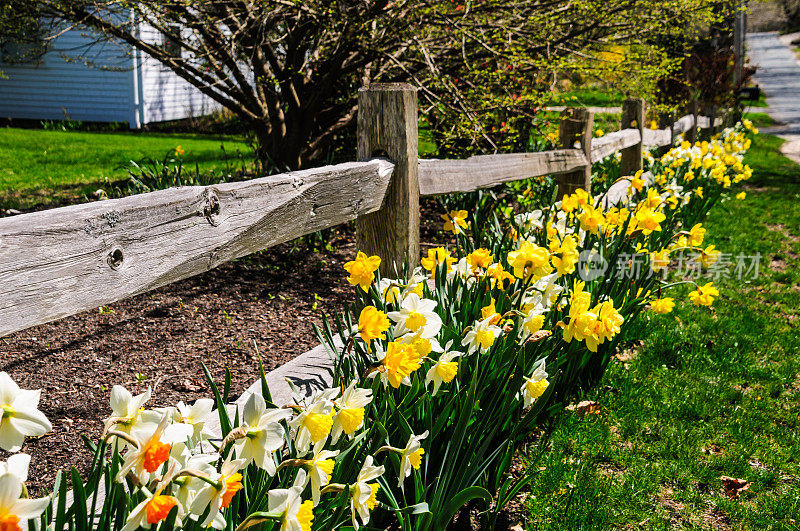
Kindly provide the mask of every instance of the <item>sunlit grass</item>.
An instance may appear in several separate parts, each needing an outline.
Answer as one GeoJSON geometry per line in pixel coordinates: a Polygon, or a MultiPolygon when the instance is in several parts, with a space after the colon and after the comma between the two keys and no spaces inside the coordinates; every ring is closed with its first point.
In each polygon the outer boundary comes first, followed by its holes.
{"type": "Polygon", "coordinates": [[[599,402],[600,413],[582,419],[566,413],[552,436],[550,448],[534,466],[543,467],[525,501],[526,529],[660,529],[681,528],[788,529],[800,526],[800,378],[800,168],[777,152],[782,140],[764,134],[756,139],[746,161],[755,169],[754,178],[742,188],[748,195],[742,202],[732,198],[713,209],[707,220],[707,243],[731,255],[760,256],[759,274],[715,279],[721,293],[712,310],[693,307],[686,300],[688,287],[671,293],[680,303],[674,313],[663,316],[644,315],[627,330],[623,340],[625,362],[614,360],[599,386],[580,398],[599,402]],[[737,501],[724,494],[721,475],[748,480],[748,488],[737,501]]]}

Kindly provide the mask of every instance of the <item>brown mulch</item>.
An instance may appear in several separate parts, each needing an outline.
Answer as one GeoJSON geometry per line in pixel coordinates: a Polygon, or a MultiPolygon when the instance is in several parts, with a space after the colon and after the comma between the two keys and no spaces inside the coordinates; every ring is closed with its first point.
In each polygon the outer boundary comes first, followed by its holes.
{"type": "MultiPolygon", "coordinates": [[[[0,338],[0,371],[6,371],[23,389],[42,389],[40,408],[53,423],[53,432],[27,441],[21,450],[32,455],[29,488],[35,493],[52,489],[56,472],[74,466],[85,475],[92,457],[81,438],[81,433],[96,442],[102,431],[102,419],[110,414],[109,398],[111,386],[119,384],[136,394],[151,386],[154,395],[147,407],[161,407],[212,396],[200,365],[204,362],[221,389],[226,367],[231,373],[231,401],[258,377],[257,346],[267,372],[318,345],[312,325],[322,323],[321,315],[342,310],[343,304],[354,299],[353,289],[345,280],[344,263],[356,254],[353,223],[334,228],[327,250],[316,249],[302,241],[287,243],[221,266],[206,273],[139,296],[0,338]]],[[[433,241],[441,224],[436,203],[428,200],[422,209],[423,241],[433,241]]],[[[0,461],[9,455],[0,451],[0,461]]]]}

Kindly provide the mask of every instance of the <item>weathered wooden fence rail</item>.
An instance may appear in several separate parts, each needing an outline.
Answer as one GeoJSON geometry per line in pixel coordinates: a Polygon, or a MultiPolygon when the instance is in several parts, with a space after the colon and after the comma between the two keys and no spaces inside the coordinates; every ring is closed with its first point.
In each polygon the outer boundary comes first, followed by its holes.
{"type": "Polygon", "coordinates": [[[557,175],[565,191],[583,185],[594,162],[621,150],[626,175],[642,168],[641,146],[669,146],[680,133],[693,132],[698,125],[708,127],[710,120],[688,115],[661,130],[642,129],[643,100],[628,100],[623,112],[622,131],[591,139],[592,113],[565,111],[561,130],[564,149],[544,152],[477,156],[462,160],[417,160],[416,90],[406,84],[368,86],[359,92],[359,157],[361,161],[206,187],[183,187],[0,219],[0,336],[108,304],[209,270],[225,262],[356,218],[360,249],[382,256],[387,272],[404,261],[415,265],[419,252],[419,196],[473,191],[531,177],[557,175]],[[374,156],[386,155],[391,161],[374,156]]]}

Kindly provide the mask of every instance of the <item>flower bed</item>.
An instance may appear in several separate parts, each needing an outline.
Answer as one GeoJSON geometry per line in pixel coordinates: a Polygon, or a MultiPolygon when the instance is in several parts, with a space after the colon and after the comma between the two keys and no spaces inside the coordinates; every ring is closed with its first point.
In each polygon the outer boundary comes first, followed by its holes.
{"type": "MultiPolygon", "coordinates": [[[[210,381],[215,397],[155,410],[144,409],[150,393],[134,396],[118,385],[112,390],[111,411],[88,478],[71,473],[74,503],[67,507],[67,480],[57,479],[53,498],[26,499],[27,456],[19,453],[0,466],[0,521],[3,531],[18,529],[30,518],[80,529],[194,528],[243,529],[252,525],[294,530],[356,528],[444,529],[467,502],[482,500],[490,525],[498,510],[534,477],[512,478],[507,472],[514,454],[534,430],[563,408],[579,387],[596,384],[612,356],[620,330],[641,311],[670,312],[675,303],[666,293],[672,284],[666,278],[671,263],[687,261],[700,270],[712,268],[720,253],[711,246],[703,248],[703,218],[730,186],[751,176],[741,157],[749,144],[744,123],[711,141],[691,145],[684,142],[650,165],[653,182],[633,177],[625,204],[609,205],[581,190],[550,206],[547,184],[525,190],[512,205],[479,194],[468,208],[453,208],[443,217],[457,244],[428,250],[420,268],[386,279],[376,275],[380,260],[360,253],[345,268],[357,294],[356,310],[347,308],[325,325],[319,334],[334,356],[334,380],[340,384],[287,407],[275,407],[262,375],[262,396],[252,394],[240,413],[226,407],[228,382],[221,391],[210,381]],[[210,414],[219,416],[222,437],[216,437],[204,428],[210,414]],[[333,346],[336,334],[348,338],[342,351],[333,346]]],[[[20,390],[5,373],[0,373],[0,448],[17,452],[25,436],[42,435],[51,427],[37,408],[39,392],[20,390]]],[[[696,286],[689,303],[709,307],[718,293],[711,282],[696,286]]]]}

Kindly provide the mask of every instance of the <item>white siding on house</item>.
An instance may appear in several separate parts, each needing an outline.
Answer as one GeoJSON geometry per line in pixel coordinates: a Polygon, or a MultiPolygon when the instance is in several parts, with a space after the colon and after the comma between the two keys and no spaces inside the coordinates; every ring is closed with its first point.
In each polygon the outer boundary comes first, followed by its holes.
{"type": "Polygon", "coordinates": [[[101,43],[87,47],[94,40],[87,34],[79,30],[69,30],[57,37],[46,54],[37,63],[8,65],[0,63],[0,71],[4,72],[6,78],[0,80],[0,117],[11,118],[94,121],[107,122],[130,122],[133,115],[133,73],[131,56],[114,43],[101,43]],[[78,56],[90,61],[94,66],[87,66],[78,56]],[[71,62],[65,61],[63,56],[74,58],[71,62]]]}
{"type": "MultiPolygon", "coordinates": [[[[219,108],[218,104],[190,84],[150,57],[123,44],[104,43],[87,46],[94,41],[86,30],[69,30],[58,36],[38,63],[30,64],[0,64],[0,71],[5,72],[6,78],[0,80],[0,118],[17,118],[43,120],[73,120],[107,122],[128,122],[133,129],[148,123],[206,115],[219,108]],[[71,57],[73,61],[65,61],[63,56],[71,57]]],[[[151,28],[141,26],[140,37],[149,42],[161,44],[162,36],[151,28]]]]}
{"type": "MultiPolygon", "coordinates": [[[[141,54],[141,91],[144,103],[144,122],[147,123],[207,115],[221,106],[204,94],[198,89],[149,56],[141,54]]],[[[142,25],[140,29],[140,37],[147,42],[158,43],[163,42],[163,37],[152,28],[142,25]]]]}

